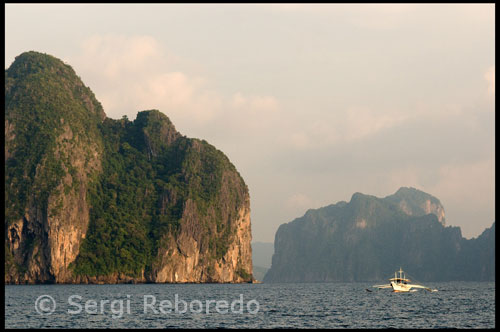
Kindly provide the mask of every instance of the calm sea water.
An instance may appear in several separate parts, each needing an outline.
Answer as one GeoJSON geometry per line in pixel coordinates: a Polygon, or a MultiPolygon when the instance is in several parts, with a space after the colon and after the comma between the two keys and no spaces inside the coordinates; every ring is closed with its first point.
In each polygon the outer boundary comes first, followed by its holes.
{"type": "Polygon", "coordinates": [[[431,287],[440,290],[432,293],[422,290],[412,293],[393,293],[388,290],[365,291],[372,285],[363,283],[255,284],[153,284],[129,285],[39,285],[5,286],[5,328],[12,328],[280,328],[284,327],[301,328],[495,328],[495,283],[457,282],[442,283],[426,283],[431,287]]]}

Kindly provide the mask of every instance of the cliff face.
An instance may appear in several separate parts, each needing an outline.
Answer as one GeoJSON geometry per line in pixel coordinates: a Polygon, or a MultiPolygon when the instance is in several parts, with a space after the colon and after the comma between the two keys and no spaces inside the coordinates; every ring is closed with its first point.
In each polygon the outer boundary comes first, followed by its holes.
{"type": "Polygon", "coordinates": [[[67,265],[76,258],[80,244],[85,236],[89,221],[89,208],[86,196],[89,178],[100,170],[102,148],[97,126],[104,116],[104,112],[92,93],[76,76],[72,69],[54,58],[34,53],[28,53],[19,57],[6,72],[5,111],[6,138],[5,147],[5,174],[6,196],[5,205],[6,261],[12,263],[7,265],[6,282],[17,283],[26,281],[35,282],[68,281],[72,279],[67,265]]]}
{"type": "Polygon", "coordinates": [[[140,112],[134,121],[108,119],[91,91],[81,81],[70,67],[53,57],[35,52],[21,54],[6,72],[5,105],[5,159],[6,207],[5,218],[5,283],[201,282],[248,282],[252,280],[250,208],[248,190],[242,178],[224,154],[206,142],[181,136],[165,115],[155,110],[140,112]]]}
{"type": "Polygon", "coordinates": [[[434,214],[442,225],[445,226],[445,213],[444,208],[438,199],[428,194],[414,188],[402,187],[395,194],[385,197],[385,200],[392,202],[398,205],[401,210],[407,214],[413,216],[422,216],[428,214],[434,214]]]}
{"type": "Polygon", "coordinates": [[[264,282],[326,282],[377,281],[384,280],[401,266],[421,281],[472,280],[494,280],[494,231],[488,230],[476,239],[468,240],[463,238],[458,227],[445,227],[435,214],[425,214],[428,200],[431,204],[430,209],[440,215],[443,209],[430,195],[412,189],[402,188],[395,194],[383,199],[358,193],[353,195],[350,202],[342,202],[314,210],[310,210],[302,217],[279,227],[275,237],[275,248],[271,268],[265,276],[264,282]]]}
{"type": "MultiPolygon", "coordinates": [[[[220,259],[211,261],[208,252],[201,250],[200,245],[204,241],[200,238],[196,239],[191,236],[190,227],[193,227],[194,215],[186,216],[187,220],[182,224],[180,234],[176,239],[169,237],[166,246],[161,248],[158,254],[159,261],[154,265],[151,275],[147,279],[156,282],[249,282],[249,276],[247,271],[252,271],[251,267],[252,263],[250,259],[251,253],[249,245],[250,223],[250,212],[247,207],[241,207],[236,224],[237,229],[227,251],[220,259]]],[[[190,207],[192,203],[188,203],[188,208],[184,211],[190,211],[190,207]]]]}

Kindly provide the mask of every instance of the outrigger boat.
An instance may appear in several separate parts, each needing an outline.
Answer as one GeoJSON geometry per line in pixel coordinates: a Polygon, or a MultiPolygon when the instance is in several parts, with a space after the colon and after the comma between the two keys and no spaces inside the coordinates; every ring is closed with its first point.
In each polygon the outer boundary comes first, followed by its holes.
{"type": "Polygon", "coordinates": [[[412,292],[417,290],[411,288],[421,288],[431,292],[437,291],[437,289],[432,289],[428,287],[420,285],[412,284],[408,283],[412,280],[406,278],[404,272],[400,267],[400,270],[395,272],[394,278],[390,278],[390,284],[386,285],[374,285],[373,287],[380,289],[392,288],[394,292],[412,292]]]}

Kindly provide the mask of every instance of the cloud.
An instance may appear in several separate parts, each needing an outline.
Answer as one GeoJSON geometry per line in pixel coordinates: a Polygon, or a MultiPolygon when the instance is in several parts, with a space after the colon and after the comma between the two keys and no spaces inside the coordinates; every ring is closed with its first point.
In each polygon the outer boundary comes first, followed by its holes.
{"type": "Polygon", "coordinates": [[[302,207],[300,208],[306,207],[310,207],[312,204],[312,200],[306,195],[301,193],[297,193],[295,194],[294,194],[288,198],[287,203],[289,207],[302,207]]]}
{"type": "Polygon", "coordinates": [[[310,149],[318,149],[330,146],[337,146],[362,141],[389,129],[400,125],[413,117],[409,112],[405,113],[393,110],[360,106],[351,106],[321,114],[321,117],[316,117],[305,114],[299,115],[295,117],[287,117],[284,121],[290,130],[282,132],[283,136],[279,139],[283,145],[299,150],[310,149]]]}
{"type": "Polygon", "coordinates": [[[442,195],[453,197],[457,202],[466,202],[477,201],[486,207],[488,202],[492,201],[494,197],[494,183],[490,180],[494,178],[495,170],[494,159],[486,159],[464,164],[450,163],[442,165],[439,169],[439,181],[435,183],[431,190],[442,193],[442,195]],[[478,197],[477,192],[489,192],[493,195],[486,197],[478,197]]]}
{"type": "Polygon", "coordinates": [[[250,131],[260,131],[273,129],[278,121],[281,114],[281,107],[279,102],[274,96],[261,96],[249,95],[245,96],[240,92],[238,92],[233,94],[231,98],[227,100],[226,111],[224,118],[228,121],[232,121],[232,124],[250,131]]]}
{"type": "Polygon", "coordinates": [[[347,110],[347,115],[344,119],[342,126],[344,130],[343,134],[346,140],[358,140],[375,134],[381,131],[395,126],[403,122],[410,117],[408,114],[404,114],[388,110],[381,111],[365,107],[353,107],[347,110]]]}
{"type": "Polygon", "coordinates": [[[285,203],[285,207],[287,208],[289,214],[298,217],[302,214],[309,209],[319,207],[318,203],[314,201],[308,196],[302,193],[296,193],[290,196],[289,196],[285,203]]]}
{"type": "Polygon", "coordinates": [[[486,227],[490,227],[495,218],[494,212],[495,200],[495,186],[494,182],[495,174],[495,164],[494,157],[463,164],[453,163],[443,164],[439,169],[439,178],[434,184],[427,187],[429,192],[439,198],[445,207],[447,215],[446,219],[451,224],[461,227],[464,236],[469,237],[478,236],[486,227]]]}
{"type": "MultiPolygon", "coordinates": [[[[205,75],[201,64],[194,64],[169,52],[168,47],[149,35],[93,35],[81,44],[81,54],[67,60],[101,101],[109,117],[118,118],[125,114],[133,120],[139,110],[156,108],[169,116],[179,131],[186,136],[203,138],[223,151],[234,164],[247,182],[252,195],[253,218],[265,222],[270,219],[286,221],[280,213],[294,218],[309,209],[336,202],[338,197],[348,199],[353,192],[358,191],[382,196],[392,193],[401,186],[414,186],[439,197],[445,205],[447,213],[467,199],[474,200],[473,194],[461,194],[469,186],[477,193],[489,192],[486,182],[494,176],[489,167],[473,163],[495,154],[488,142],[494,137],[490,111],[459,99],[435,100],[423,96],[421,102],[390,103],[401,96],[392,91],[385,96],[382,103],[360,94],[361,98],[328,99],[329,104],[316,101],[305,93],[289,100],[268,94],[249,93],[241,84],[222,90],[216,86],[232,86],[226,82],[215,82],[205,75]],[[283,205],[283,213],[273,208],[277,205],[283,205]],[[462,178],[466,179],[464,185],[454,184],[462,178]],[[479,183],[473,183],[475,177],[479,178],[479,183]]],[[[494,95],[494,65],[483,76],[489,84],[490,93],[494,95]]],[[[456,219],[446,218],[450,224],[457,224],[456,219]]],[[[484,206],[486,211],[492,211],[489,203],[484,206]]]]}
{"type": "Polygon", "coordinates": [[[272,96],[247,95],[242,92],[236,92],[232,95],[227,95],[211,87],[209,79],[183,71],[180,67],[189,67],[189,61],[178,57],[172,54],[152,36],[139,35],[104,34],[91,36],[81,43],[80,55],[68,60],[82,76],[83,81],[89,85],[102,103],[107,115],[112,118],[120,118],[126,114],[130,119],[134,119],[138,111],[149,109],[158,109],[169,116],[177,126],[194,128],[192,134],[197,135],[206,134],[206,126],[221,121],[228,124],[227,126],[219,124],[215,129],[222,130],[238,125],[242,130],[259,129],[266,125],[264,118],[276,113],[279,108],[279,101],[272,96]]]}
{"type": "Polygon", "coordinates": [[[238,92],[232,95],[231,106],[236,109],[243,109],[253,111],[257,114],[263,112],[267,113],[274,112],[278,111],[278,102],[275,97],[269,96],[249,96],[245,97],[242,93],[238,92]]]}
{"type": "Polygon", "coordinates": [[[495,94],[495,66],[491,66],[488,70],[484,75],[484,78],[487,80],[488,84],[488,94],[492,96],[496,95],[495,94]]]}
{"type": "Polygon", "coordinates": [[[145,69],[150,64],[152,59],[157,60],[161,53],[160,46],[156,40],[150,36],[136,36],[130,37],[122,35],[106,34],[108,35],[94,35],[84,41],[82,47],[85,57],[93,60],[92,64],[97,65],[102,64],[102,69],[101,74],[110,79],[118,77],[125,72],[129,73],[145,69]]]}
{"type": "MultiPolygon", "coordinates": [[[[191,77],[177,70],[174,65],[178,59],[170,55],[155,38],[145,35],[129,35],[106,34],[104,35],[93,35],[82,42],[80,54],[70,61],[86,83],[90,86],[102,103],[107,115],[113,118],[119,118],[125,114],[133,119],[138,111],[153,108],[166,108],[170,111],[175,111],[187,108],[193,110],[200,95],[204,98],[204,93],[199,93],[203,88],[203,79],[196,77],[191,77]]],[[[209,104],[205,110],[210,111],[209,104]]],[[[196,110],[198,115],[200,110],[196,110]]]]}
{"type": "Polygon", "coordinates": [[[328,16],[335,19],[356,27],[372,29],[390,29],[398,27],[406,21],[409,13],[413,13],[419,8],[411,4],[367,4],[363,5],[351,4],[276,4],[271,7],[283,12],[295,13],[328,16]]]}
{"type": "Polygon", "coordinates": [[[410,13],[414,13],[415,5],[409,4],[366,4],[368,5],[358,6],[352,9],[351,16],[351,23],[356,26],[369,29],[393,29],[398,27],[407,22],[410,13]]]}

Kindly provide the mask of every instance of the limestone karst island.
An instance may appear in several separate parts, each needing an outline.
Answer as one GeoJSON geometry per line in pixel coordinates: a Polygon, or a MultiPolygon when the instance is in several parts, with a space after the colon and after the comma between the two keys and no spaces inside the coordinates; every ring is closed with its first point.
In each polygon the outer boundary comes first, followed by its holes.
{"type": "Polygon", "coordinates": [[[222,152],[203,140],[187,138],[179,133],[166,115],[157,110],[140,111],[132,122],[125,117],[119,120],[108,118],[99,102],[70,66],[52,56],[36,52],[27,52],[18,56],[5,73],[5,284],[67,283],[205,282],[228,283],[252,282],[250,203],[248,188],[233,164],[222,152]]]}

